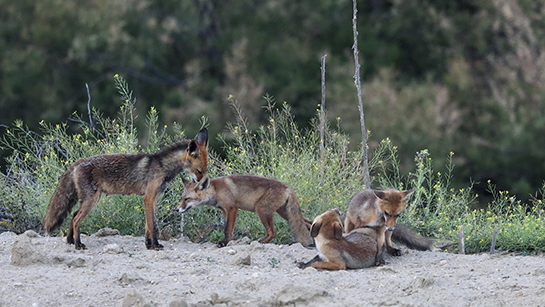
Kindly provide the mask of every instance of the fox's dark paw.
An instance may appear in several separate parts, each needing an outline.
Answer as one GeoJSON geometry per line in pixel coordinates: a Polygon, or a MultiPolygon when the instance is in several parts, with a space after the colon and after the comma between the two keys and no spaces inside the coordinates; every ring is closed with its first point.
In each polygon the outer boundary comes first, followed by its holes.
{"type": "Polygon", "coordinates": [[[78,250],[85,250],[86,248],[85,244],[81,243],[77,244],[76,244],[75,248],[78,250]]]}
{"type": "Polygon", "coordinates": [[[376,260],[375,265],[378,266],[382,266],[387,264],[387,262],[383,259],[379,260],[376,260]]]}
{"type": "Polygon", "coordinates": [[[402,251],[399,249],[395,248],[391,248],[387,251],[393,256],[400,256],[402,255],[402,251]]]}
{"type": "Polygon", "coordinates": [[[305,269],[305,268],[309,267],[309,263],[307,263],[300,261],[302,262],[296,262],[296,266],[301,269],[305,269]]]}
{"type": "Polygon", "coordinates": [[[217,243],[217,247],[220,248],[225,247],[227,244],[227,242],[221,241],[217,243]]]}
{"type": "Polygon", "coordinates": [[[154,244],[146,244],[146,248],[149,250],[163,250],[164,246],[158,243],[154,244]]]}

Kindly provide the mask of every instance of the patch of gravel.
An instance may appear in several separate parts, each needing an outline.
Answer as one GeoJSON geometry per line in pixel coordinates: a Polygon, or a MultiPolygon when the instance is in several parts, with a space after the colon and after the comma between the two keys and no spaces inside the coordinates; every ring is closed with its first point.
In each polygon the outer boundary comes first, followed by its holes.
{"type": "Polygon", "coordinates": [[[8,232],[0,233],[0,306],[285,306],[545,306],[545,261],[544,256],[480,255],[460,255],[441,252],[423,252],[408,250],[400,257],[388,257],[386,265],[367,269],[344,271],[318,271],[312,268],[299,269],[295,262],[308,261],[316,255],[315,250],[305,248],[299,244],[287,245],[263,244],[243,238],[221,249],[210,243],[196,244],[183,239],[160,241],[166,248],[161,251],[146,250],[143,237],[120,236],[118,232],[110,229],[82,238],[88,249],[80,252],[67,244],[64,237],[43,237],[32,231],[19,235],[8,232]]]}

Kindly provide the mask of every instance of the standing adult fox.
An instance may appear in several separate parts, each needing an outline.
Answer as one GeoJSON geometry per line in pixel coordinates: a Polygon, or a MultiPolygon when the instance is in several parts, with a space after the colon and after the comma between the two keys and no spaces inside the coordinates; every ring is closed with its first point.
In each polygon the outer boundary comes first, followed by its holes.
{"type": "Polygon", "coordinates": [[[81,222],[98,202],[103,194],[109,195],[113,194],[124,195],[144,195],[144,202],[146,218],[145,229],[145,244],[148,249],[160,249],[164,247],[158,242],[154,215],[157,196],[164,191],[168,183],[184,170],[189,172],[192,179],[196,181],[201,180],[206,173],[208,161],[208,129],[202,128],[194,140],[184,140],[174,144],[154,154],[139,153],[135,154],[111,154],[99,155],[80,159],[73,163],[61,177],[57,188],[52,197],[43,223],[44,229],[48,232],[60,225],[79,199],[81,206],[74,214],[67,235],[67,243],[74,244],[76,249],[85,249],[85,245],[81,242],[79,228],[81,222]]]}
{"type": "Polygon", "coordinates": [[[374,227],[378,229],[377,243],[378,245],[378,251],[377,255],[382,255],[382,249],[384,242],[389,253],[395,256],[401,256],[401,250],[392,247],[391,237],[404,243],[409,247],[420,250],[430,250],[433,242],[428,238],[422,237],[412,230],[400,224],[396,225],[398,217],[405,210],[409,198],[414,191],[412,190],[400,191],[391,189],[387,190],[373,190],[367,189],[359,192],[351,199],[345,220],[345,232],[351,232],[354,228],[365,227],[374,227]]]}
{"type": "Polygon", "coordinates": [[[179,212],[185,212],[191,208],[202,205],[214,206],[222,211],[225,223],[225,238],[217,244],[224,247],[231,239],[237,215],[239,209],[255,212],[265,227],[267,236],[259,240],[263,243],[269,243],[276,235],[273,220],[273,215],[275,211],[288,222],[298,242],[305,246],[312,245],[312,240],[309,230],[312,222],[303,216],[296,196],[292,189],[280,181],[264,177],[249,175],[231,175],[210,180],[207,175],[198,183],[190,182],[184,179],[184,192],[178,208],[179,212]]]}

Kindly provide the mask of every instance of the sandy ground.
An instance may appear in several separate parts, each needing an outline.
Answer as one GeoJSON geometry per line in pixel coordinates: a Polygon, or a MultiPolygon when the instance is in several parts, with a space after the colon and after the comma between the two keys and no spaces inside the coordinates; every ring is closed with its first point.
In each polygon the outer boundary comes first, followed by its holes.
{"type": "Polygon", "coordinates": [[[91,236],[81,236],[88,249],[79,252],[66,243],[64,237],[42,237],[31,231],[20,235],[8,232],[0,234],[0,306],[545,306],[545,260],[544,256],[478,255],[462,255],[440,252],[425,252],[406,250],[402,257],[389,257],[385,266],[345,271],[318,271],[312,268],[300,270],[295,262],[308,261],[317,254],[314,250],[304,248],[300,244],[288,245],[261,244],[244,238],[230,246],[219,248],[210,243],[196,244],[183,239],[160,241],[166,248],[162,251],[147,251],[142,237],[120,236],[107,229],[91,236]]]}

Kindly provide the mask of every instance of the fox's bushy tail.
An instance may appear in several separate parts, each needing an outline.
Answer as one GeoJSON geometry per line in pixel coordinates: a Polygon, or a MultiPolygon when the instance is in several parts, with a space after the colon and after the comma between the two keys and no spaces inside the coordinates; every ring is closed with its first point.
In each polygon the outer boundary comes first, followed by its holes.
{"type": "Polygon", "coordinates": [[[412,249],[420,250],[424,251],[433,249],[431,248],[433,243],[432,239],[422,236],[413,230],[401,224],[397,224],[394,229],[392,235],[392,239],[404,243],[408,247],[412,249]]]}
{"type": "Polygon", "coordinates": [[[46,214],[43,223],[44,231],[50,232],[57,227],[60,226],[68,214],[77,202],[78,198],[76,187],[73,176],[75,165],[73,165],[60,177],[58,185],[52,197],[46,214]]]}
{"type": "Polygon", "coordinates": [[[310,226],[312,222],[304,217],[302,213],[296,196],[293,190],[289,195],[288,200],[286,206],[286,212],[288,216],[288,223],[292,231],[295,236],[297,241],[306,247],[313,245],[313,240],[310,235],[310,226]]]}

